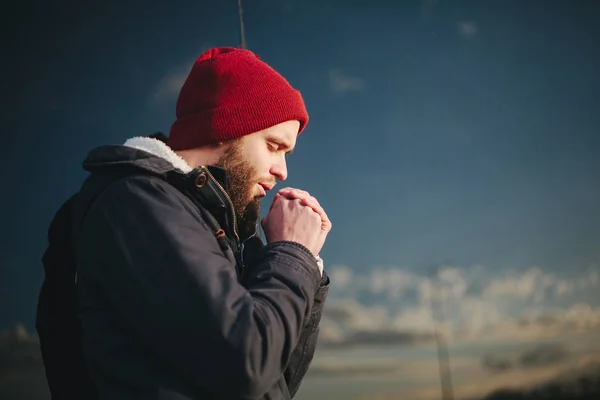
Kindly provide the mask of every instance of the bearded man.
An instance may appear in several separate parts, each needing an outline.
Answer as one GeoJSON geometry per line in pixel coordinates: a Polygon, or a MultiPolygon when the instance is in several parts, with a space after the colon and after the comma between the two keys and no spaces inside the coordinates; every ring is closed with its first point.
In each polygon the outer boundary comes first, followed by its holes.
{"type": "Polygon", "coordinates": [[[309,120],[301,94],[276,71],[247,49],[213,48],[198,57],[178,96],[176,118],[168,137],[133,137],[120,146],[102,146],[89,152],[83,167],[90,172],[73,206],[73,222],[78,308],[85,362],[100,399],[186,399],[290,399],[295,395],[314,355],[320,319],[329,284],[319,253],[332,224],[316,199],[304,191],[290,188],[279,190],[262,225],[267,243],[260,238],[260,200],[277,182],[287,179],[286,155],[294,149],[297,138],[309,120]]]}

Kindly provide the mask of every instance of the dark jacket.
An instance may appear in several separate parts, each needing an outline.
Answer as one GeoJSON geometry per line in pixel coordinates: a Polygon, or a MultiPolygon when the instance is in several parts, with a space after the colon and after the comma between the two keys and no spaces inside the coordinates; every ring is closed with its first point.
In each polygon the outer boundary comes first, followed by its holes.
{"type": "Polygon", "coordinates": [[[104,146],[91,151],[83,165],[92,174],[83,184],[74,213],[76,235],[77,282],[85,357],[102,399],[118,400],[133,399],[181,400],[202,399],[290,399],[295,395],[314,355],[322,309],[330,285],[327,275],[320,276],[315,258],[299,243],[281,242],[264,245],[258,236],[239,238],[231,203],[224,189],[226,171],[215,167],[200,167],[185,175],[166,161],[140,150],[123,146],[104,146]]]}

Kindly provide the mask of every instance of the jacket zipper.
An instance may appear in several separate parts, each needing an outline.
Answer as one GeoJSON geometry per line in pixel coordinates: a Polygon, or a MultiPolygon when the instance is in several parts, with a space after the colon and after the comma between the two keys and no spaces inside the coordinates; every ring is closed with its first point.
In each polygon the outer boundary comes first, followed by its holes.
{"type": "Polygon", "coordinates": [[[243,255],[243,251],[244,247],[243,243],[241,243],[237,229],[237,221],[234,208],[233,203],[230,197],[220,183],[216,180],[210,172],[205,166],[201,166],[202,170],[205,171],[210,180],[217,186],[228,202],[230,206],[231,214],[233,222],[233,231],[236,242],[238,247],[238,251],[240,262],[240,267],[241,271],[240,273],[241,277],[243,277],[245,270],[243,255]]]}
{"type": "Polygon", "coordinates": [[[235,237],[238,242],[240,241],[239,236],[237,230],[237,221],[234,208],[233,203],[230,197],[220,183],[215,179],[207,168],[203,166],[202,168],[207,174],[209,178],[220,190],[227,200],[230,206],[231,214],[233,222],[233,231],[235,237]]]}

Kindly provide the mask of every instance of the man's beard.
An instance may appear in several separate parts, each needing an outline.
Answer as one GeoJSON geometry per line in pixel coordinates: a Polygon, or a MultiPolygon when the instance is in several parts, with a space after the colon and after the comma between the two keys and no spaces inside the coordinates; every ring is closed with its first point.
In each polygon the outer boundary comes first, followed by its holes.
{"type": "Polygon", "coordinates": [[[241,238],[247,237],[255,232],[256,227],[260,214],[260,196],[252,196],[253,187],[260,181],[255,169],[248,162],[243,153],[240,143],[236,141],[232,143],[215,165],[227,169],[226,182],[227,192],[232,202],[237,221],[238,232],[241,238]]]}

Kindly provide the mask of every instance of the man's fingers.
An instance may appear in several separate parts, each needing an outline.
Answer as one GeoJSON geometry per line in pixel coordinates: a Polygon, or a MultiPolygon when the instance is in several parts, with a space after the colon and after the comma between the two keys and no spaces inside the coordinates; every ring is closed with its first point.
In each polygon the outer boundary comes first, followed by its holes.
{"type": "Polygon", "coordinates": [[[306,191],[299,189],[288,187],[279,190],[276,195],[276,199],[281,197],[293,200],[300,200],[302,204],[309,207],[320,216],[323,224],[322,229],[327,231],[331,229],[332,224],[324,210],[316,198],[312,196],[306,191]]]}
{"type": "Polygon", "coordinates": [[[280,191],[276,194],[284,196],[288,198],[299,199],[312,198],[317,205],[320,206],[317,199],[312,196],[306,191],[298,189],[290,188],[285,188],[280,190],[280,191]]]}
{"type": "Polygon", "coordinates": [[[278,193],[287,197],[300,198],[310,197],[309,193],[303,190],[292,188],[286,187],[288,188],[283,188],[278,191],[278,193]]]}
{"type": "Polygon", "coordinates": [[[327,215],[316,199],[314,197],[305,198],[301,199],[303,205],[310,207],[311,209],[319,215],[322,221],[322,229],[328,229],[331,227],[331,223],[327,215]]]}
{"type": "Polygon", "coordinates": [[[278,200],[283,197],[283,196],[278,193],[274,196],[274,198],[270,206],[269,211],[271,211],[273,207],[278,200]]]}

